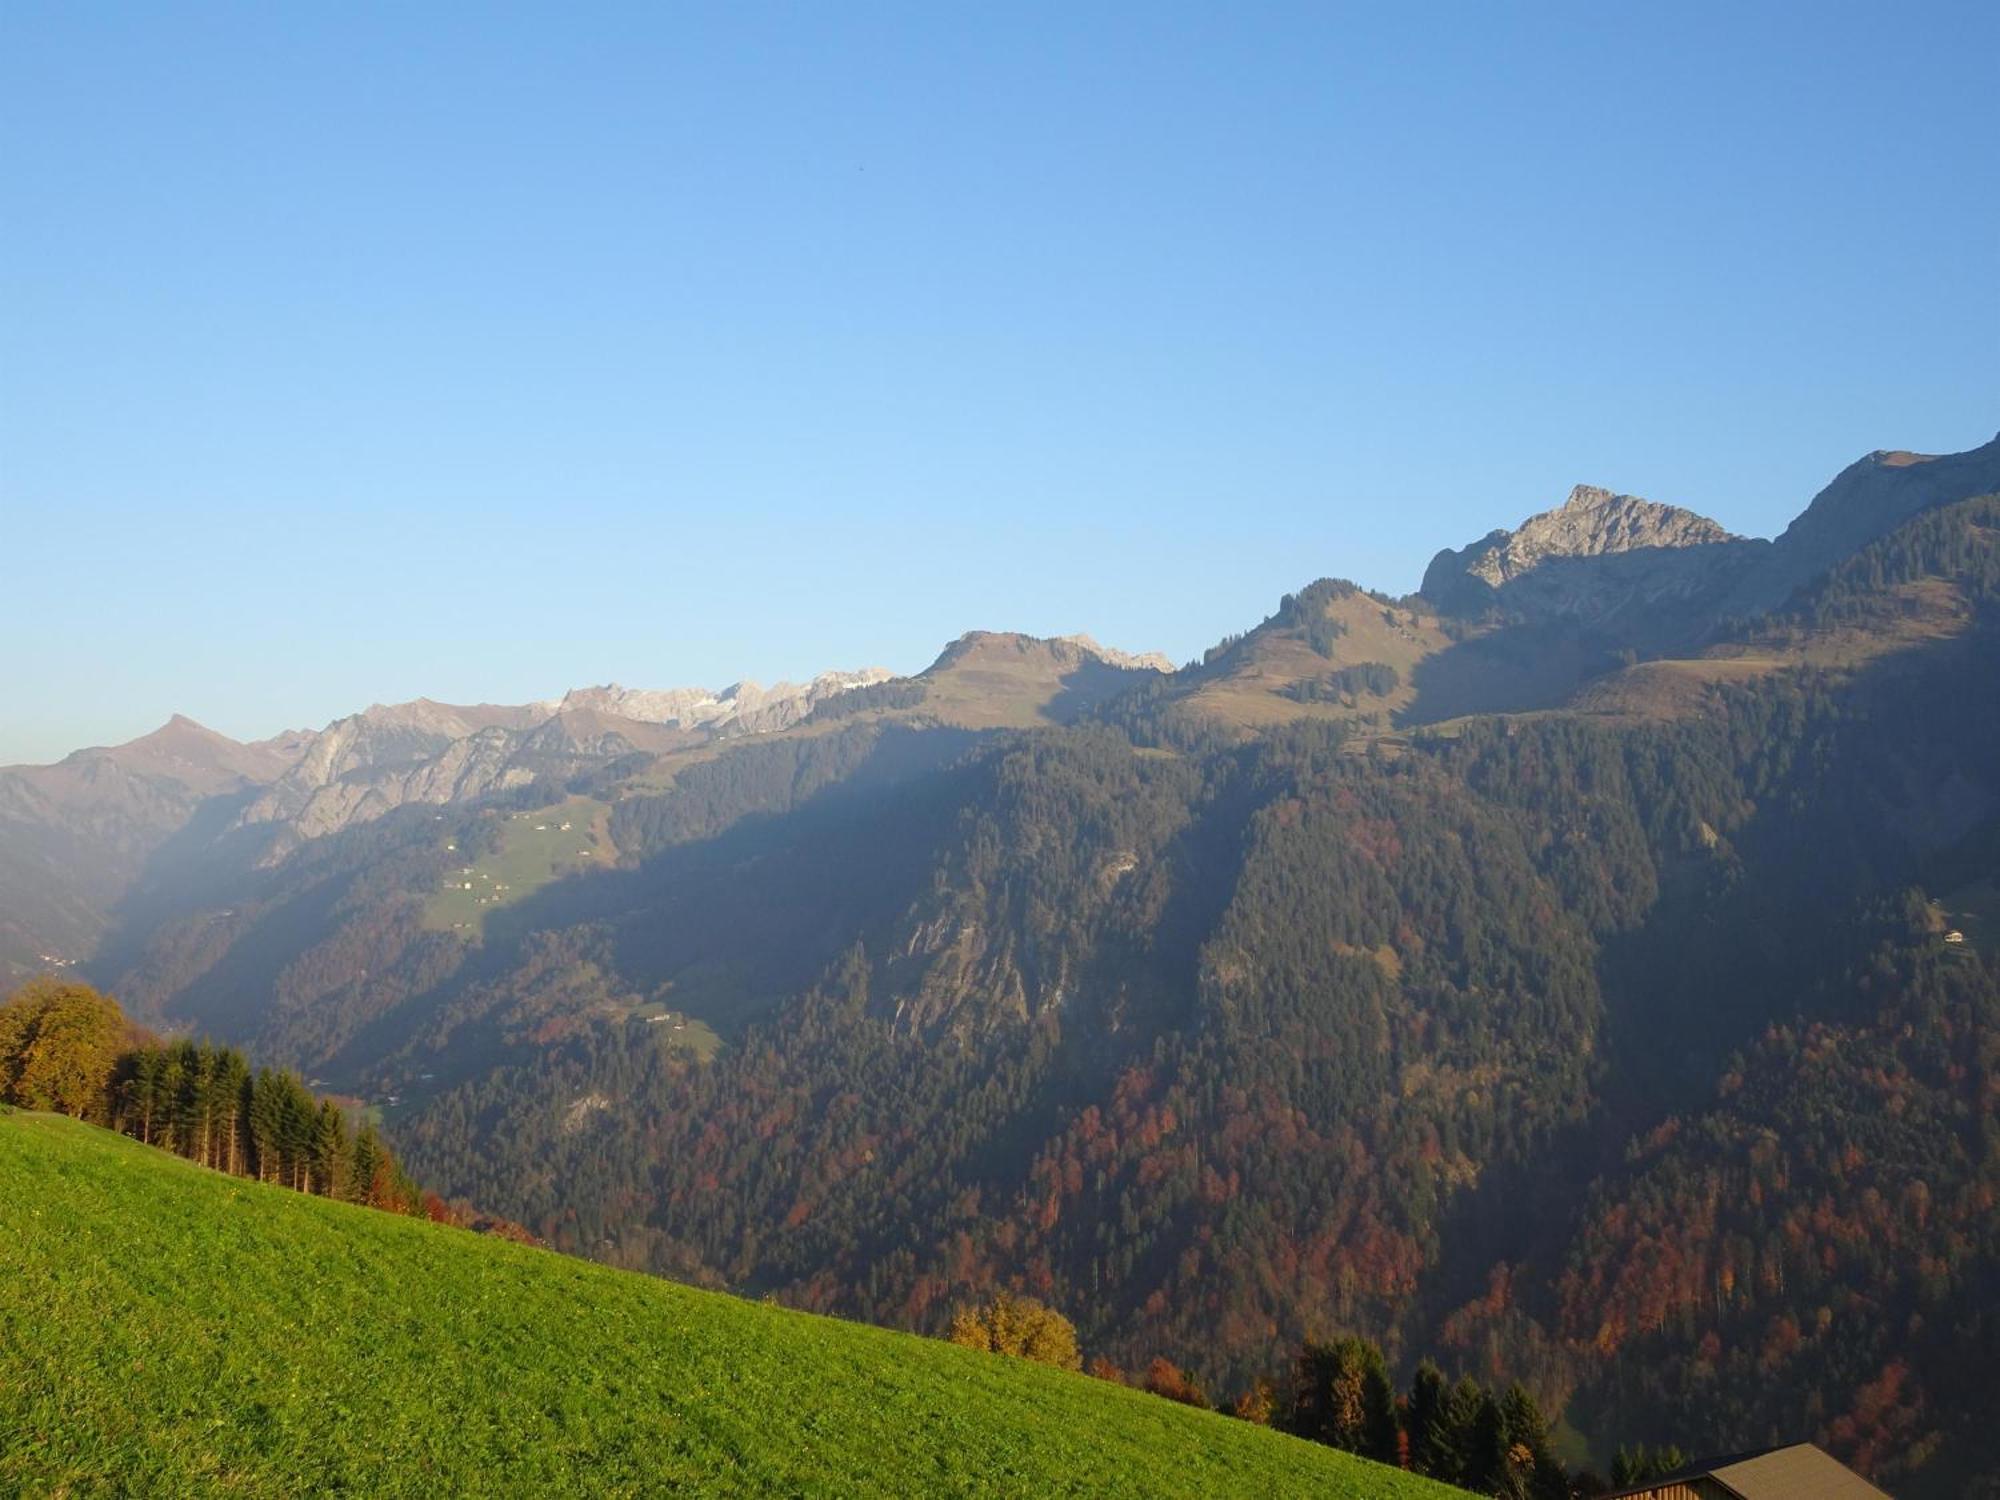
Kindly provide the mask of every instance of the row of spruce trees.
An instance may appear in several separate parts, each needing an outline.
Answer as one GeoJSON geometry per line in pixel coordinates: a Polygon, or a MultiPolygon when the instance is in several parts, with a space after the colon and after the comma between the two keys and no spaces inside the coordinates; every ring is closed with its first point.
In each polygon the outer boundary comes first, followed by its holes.
{"type": "Polygon", "coordinates": [[[91,1120],[219,1171],[397,1213],[438,1215],[370,1124],[351,1130],[346,1113],[335,1101],[316,1098],[293,1072],[251,1066],[236,1049],[183,1039],[161,1042],[130,1025],[115,1002],[86,985],[55,978],[28,982],[0,1010],[0,1102],[91,1120]]]}
{"type": "Polygon", "coordinates": [[[224,1172],[396,1212],[419,1213],[422,1196],[371,1125],[349,1130],[346,1112],[332,1100],[316,1098],[294,1074],[268,1068],[253,1071],[241,1054],[230,1048],[179,1040],[133,1049],[121,1058],[111,1089],[111,1125],[125,1133],[224,1172]]]}

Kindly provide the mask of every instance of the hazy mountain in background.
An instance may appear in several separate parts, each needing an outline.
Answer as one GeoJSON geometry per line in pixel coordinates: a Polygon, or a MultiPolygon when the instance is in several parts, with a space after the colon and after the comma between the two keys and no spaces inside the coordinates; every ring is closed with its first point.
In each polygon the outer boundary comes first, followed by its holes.
{"type": "MultiPolygon", "coordinates": [[[[118,903],[142,884],[174,885],[179,868],[195,856],[212,857],[221,842],[261,867],[277,863],[300,845],[410,804],[449,805],[595,770],[623,760],[689,752],[733,738],[792,729],[847,694],[891,681],[885,668],[821,673],[808,682],[639,691],[611,684],[572,690],[559,699],[524,705],[451,705],[427,699],[369,708],[325,726],[244,745],[177,715],[161,729],[122,746],[78,751],[56,765],[0,768],[0,973],[23,974],[78,963],[94,952],[118,903]]],[[[1037,723],[1044,703],[1066,693],[1056,715],[1069,713],[1133,671],[1172,670],[1163,657],[1132,658],[1079,636],[1050,641],[973,634],[954,644],[919,682],[939,693],[931,718],[1017,724],[1037,723]]]]}
{"type": "Polygon", "coordinates": [[[1880,452],[1843,471],[1776,542],[1740,539],[1692,512],[1587,486],[1519,527],[1437,556],[1420,594],[1400,599],[1321,579],[1182,670],[1071,639],[971,632],[915,677],[825,677],[789,698],[590,689],[524,708],[377,707],[316,734],[245,748],[195,730],[5,775],[8,902],[25,953],[69,921],[91,973],[152,1022],[219,1035],[373,1100],[419,1174],[587,1255],[897,1325],[935,1329],[955,1301],[1009,1286],[1053,1301],[1127,1366],[1166,1354],[1224,1389],[1267,1373],[1301,1336],[1349,1330],[1531,1384],[1578,1429],[1720,1451],[1810,1434],[1909,1495],[1954,1495],[2000,1479],[1990,1411],[2000,1298],[2000,759],[2000,443],[1938,459],[1880,452]]]}

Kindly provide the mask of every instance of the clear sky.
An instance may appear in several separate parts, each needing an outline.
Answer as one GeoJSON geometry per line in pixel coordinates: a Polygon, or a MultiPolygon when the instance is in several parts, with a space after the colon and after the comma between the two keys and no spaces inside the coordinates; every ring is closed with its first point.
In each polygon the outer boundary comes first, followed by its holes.
{"type": "Polygon", "coordinates": [[[868,664],[913,671],[968,627],[1074,632],[1186,659],[1324,573],[1407,591],[1432,553],[1556,503],[1580,480],[1693,506],[1746,533],[1773,533],[1842,465],[1873,447],[1961,450],[2000,429],[2000,5],[1322,4],[232,5],[7,2],[0,15],[0,763],[131,737],[178,710],[246,738],[407,696],[518,702],[589,682],[714,685],[868,664]]]}

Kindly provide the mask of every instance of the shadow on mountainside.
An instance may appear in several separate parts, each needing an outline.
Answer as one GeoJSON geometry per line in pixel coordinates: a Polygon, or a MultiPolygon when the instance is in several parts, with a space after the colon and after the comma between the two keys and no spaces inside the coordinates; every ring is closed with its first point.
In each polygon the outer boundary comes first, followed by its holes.
{"type": "Polygon", "coordinates": [[[1570,624],[1520,624],[1462,641],[1420,661],[1409,674],[1415,697],[1393,717],[1395,728],[1412,728],[1476,714],[1529,711],[1559,707],[1586,681],[1617,668],[1621,663],[1600,639],[1570,624]]]}
{"type": "Polygon", "coordinates": [[[525,973],[551,994],[569,987],[579,1006],[662,1002],[729,1039],[783,998],[811,986],[860,930],[887,919],[907,903],[958,803],[949,765],[982,737],[965,731],[890,729],[853,773],[787,806],[741,812],[718,830],[667,844],[633,866],[574,872],[488,915],[481,941],[463,946],[459,961],[435,984],[411,993],[357,1030],[325,1064],[348,1077],[368,1075],[396,1059],[432,1058],[423,1069],[459,1076],[489,1066],[510,1050],[499,1037],[503,1017],[538,999],[517,977],[525,973]]]}

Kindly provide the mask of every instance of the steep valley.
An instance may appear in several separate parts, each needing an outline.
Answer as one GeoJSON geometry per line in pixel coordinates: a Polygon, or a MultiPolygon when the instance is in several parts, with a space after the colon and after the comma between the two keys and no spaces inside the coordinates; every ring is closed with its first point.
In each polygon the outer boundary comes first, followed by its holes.
{"type": "Polygon", "coordinates": [[[1306,1336],[1349,1331],[1531,1385],[1578,1430],[1718,1451],[1809,1435],[1913,1497],[1997,1492],[2000,1452],[1981,1418],[2000,1391],[2000,970],[1984,927],[2000,849],[2000,441],[1958,456],[1877,453],[1846,469],[1777,541],[1739,539],[1693,513],[1581,486],[1561,508],[1439,558],[1408,599],[1320,579],[1185,669],[1071,639],[972,632],[913,678],[847,673],[786,697],[587,690],[529,708],[377,707],[311,734],[242,747],[182,723],[145,742],[0,774],[10,962],[18,974],[57,953],[153,1023],[222,1037],[372,1102],[417,1176],[594,1260],[930,1333],[960,1300],[1014,1288],[1063,1308],[1091,1348],[1131,1368],[1166,1354],[1223,1391],[1246,1387],[1306,1336]]]}

